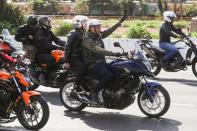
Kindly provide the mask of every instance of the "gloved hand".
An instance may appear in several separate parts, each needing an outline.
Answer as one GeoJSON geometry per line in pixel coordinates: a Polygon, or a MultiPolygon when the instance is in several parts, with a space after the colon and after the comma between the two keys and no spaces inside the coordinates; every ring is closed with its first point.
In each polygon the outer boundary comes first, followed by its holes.
{"type": "Polygon", "coordinates": [[[31,35],[28,35],[28,39],[33,40],[35,38],[31,35]]]}
{"type": "Polygon", "coordinates": [[[117,53],[113,53],[112,56],[114,56],[118,57],[122,56],[122,54],[118,52],[117,53]]]}
{"type": "Polygon", "coordinates": [[[185,36],[181,35],[177,35],[177,38],[183,39],[185,36]]]}

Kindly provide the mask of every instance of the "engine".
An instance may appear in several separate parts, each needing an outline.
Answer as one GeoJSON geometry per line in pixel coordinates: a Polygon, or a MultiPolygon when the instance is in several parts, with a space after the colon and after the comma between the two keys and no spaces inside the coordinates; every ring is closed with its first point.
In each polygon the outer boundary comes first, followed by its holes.
{"type": "Polygon", "coordinates": [[[127,81],[125,77],[123,80],[118,81],[119,83],[114,88],[114,86],[110,89],[105,89],[102,94],[103,94],[104,107],[105,106],[107,108],[119,109],[123,109],[125,108],[134,102],[135,98],[135,95],[132,94],[135,94],[136,90],[138,90],[138,87],[140,83],[139,77],[137,76],[131,76],[127,79],[127,81]]]}
{"type": "Polygon", "coordinates": [[[108,90],[104,90],[103,95],[104,105],[106,108],[117,109],[123,109],[125,108],[134,102],[135,98],[135,96],[131,94],[122,93],[124,92],[125,92],[124,89],[121,89],[122,92],[121,94],[116,94],[118,93],[108,90]]]}

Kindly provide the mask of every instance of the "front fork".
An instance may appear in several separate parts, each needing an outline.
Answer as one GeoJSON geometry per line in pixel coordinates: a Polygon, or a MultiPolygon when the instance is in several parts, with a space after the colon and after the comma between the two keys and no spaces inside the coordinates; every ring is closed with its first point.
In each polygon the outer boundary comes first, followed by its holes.
{"type": "Polygon", "coordinates": [[[12,78],[15,84],[17,90],[19,94],[18,99],[17,97],[16,103],[18,103],[20,99],[21,99],[25,106],[28,112],[30,108],[30,104],[29,106],[30,102],[30,97],[33,96],[39,95],[41,94],[35,91],[29,91],[27,86],[26,88],[26,91],[24,91],[22,92],[15,77],[13,75],[12,78]]]}
{"type": "Polygon", "coordinates": [[[156,87],[161,86],[159,83],[152,82],[148,82],[145,76],[142,76],[140,79],[142,86],[142,87],[145,92],[146,96],[152,104],[154,101],[155,94],[157,93],[156,89],[155,91],[156,87]]]}

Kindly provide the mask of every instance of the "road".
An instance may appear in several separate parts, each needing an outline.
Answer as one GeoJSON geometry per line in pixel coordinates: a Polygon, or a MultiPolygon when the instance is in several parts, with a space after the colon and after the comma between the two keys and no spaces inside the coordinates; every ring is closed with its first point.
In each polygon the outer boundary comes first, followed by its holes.
{"type": "MultiPolygon", "coordinates": [[[[66,109],[61,103],[59,97],[59,90],[46,87],[39,87],[38,91],[40,91],[49,104],[50,110],[50,117],[48,122],[45,126],[41,131],[97,131],[101,130],[112,131],[196,131],[197,129],[197,77],[196,79],[190,70],[173,73],[169,73],[162,71],[155,79],[149,81],[156,81],[162,84],[168,91],[171,97],[171,105],[167,113],[159,119],[151,119],[147,117],[140,111],[136,102],[129,107],[123,110],[113,110],[101,108],[85,108],[81,113],[71,112],[66,109]]],[[[0,130],[6,130],[25,131],[25,129],[21,126],[17,120],[15,122],[6,124],[0,124],[0,130]]]]}

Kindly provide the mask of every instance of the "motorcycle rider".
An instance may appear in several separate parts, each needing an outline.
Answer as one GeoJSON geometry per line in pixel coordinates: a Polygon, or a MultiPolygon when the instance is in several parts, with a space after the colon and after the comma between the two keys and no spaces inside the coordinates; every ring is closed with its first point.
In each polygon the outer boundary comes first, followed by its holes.
{"type": "Polygon", "coordinates": [[[22,25],[18,27],[15,37],[15,40],[19,42],[22,42],[23,47],[22,47],[25,52],[26,52],[26,56],[29,58],[31,59],[29,60],[34,60],[36,49],[35,46],[34,36],[35,30],[35,26],[36,26],[38,22],[36,16],[32,14],[33,15],[29,15],[27,19],[27,24],[22,25]]]}
{"type": "Polygon", "coordinates": [[[89,20],[87,25],[88,29],[87,33],[84,38],[82,45],[82,52],[83,58],[87,66],[89,71],[97,76],[98,76],[99,82],[99,83],[95,85],[96,86],[91,88],[93,88],[90,92],[90,93],[89,97],[93,104],[99,104],[98,95],[99,90],[112,78],[113,74],[109,66],[110,65],[107,65],[105,60],[105,56],[117,56],[117,57],[121,55],[120,53],[114,53],[110,51],[104,49],[104,44],[103,39],[110,35],[111,34],[116,30],[127,17],[126,12],[125,12],[123,17],[114,25],[110,28],[104,31],[101,31],[101,24],[100,20],[96,19],[93,19],[89,20]]]}
{"type": "Polygon", "coordinates": [[[54,69],[55,69],[56,65],[55,58],[54,59],[51,55],[52,50],[60,49],[64,49],[63,47],[65,46],[65,42],[61,40],[57,37],[55,36],[51,30],[52,26],[51,25],[51,18],[48,16],[40,16],[38,20],[38,25],[36,29],[35,36],[35,44],[37,49],[35,58],[36,63],[46,64],[47,66],[47,72],[44,74],[40,74],[39,79],[41,84],[45,85],[47,83],[45,75],[46,76],[48,76],[49,73],[54,69]],[[52,42],[55,42],[56,45],[53,45],[52,42]]]}
{"type": "Polygon", "coordinates": [[[72,20],[72,22],[74,29],[75,30],[70,31],[68,35],[67,36],[67,40],[65,48],[65,61],[67,65],[67,67],[70,67],[77,72],[77,78],[81,84],[80,79],[81,81],[86,71],[86,66],[82,58],[81,46],[84,35],[86,31],[86,24],[89,19],[88,17],[80,15],[76,15],[72,20]]]}
{"type": "Polygon", "coordinates": [[[164,23],[161,25],[160,30],[160,37],[159,44],[160,48],[164,49],[166,52],[166,53],[162,61],[162,66],[165,63],[169,62],[170,59],[174,57],[173,56],[177,54],[178,53],[178,49],[173,45],[171,41],[171,37],[178,38],[182,38],[184,34],[181,30],[180,28],[176,28],[173,24],[175,17],[176,19],[176,14],[172,11],[165,11],[163,14],[164,19],[164,23]]]}

